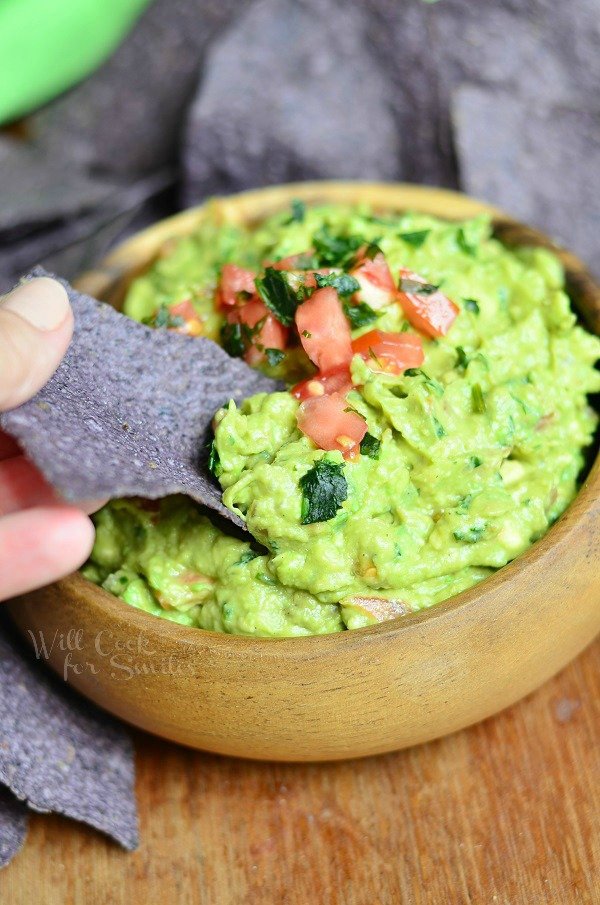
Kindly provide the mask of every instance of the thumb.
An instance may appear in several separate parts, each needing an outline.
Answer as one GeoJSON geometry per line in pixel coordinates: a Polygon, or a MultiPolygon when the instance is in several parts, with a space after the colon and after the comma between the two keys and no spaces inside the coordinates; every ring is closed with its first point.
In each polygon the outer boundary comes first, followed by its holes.
{"type": "Polygon", "coordinates": [[[73,333],[73,316],[66,291],[59,282],[43,276],[24,283],[0,300],[0,411],[15,407],[33,396],[51,377],[65,353],[73,333]]]}

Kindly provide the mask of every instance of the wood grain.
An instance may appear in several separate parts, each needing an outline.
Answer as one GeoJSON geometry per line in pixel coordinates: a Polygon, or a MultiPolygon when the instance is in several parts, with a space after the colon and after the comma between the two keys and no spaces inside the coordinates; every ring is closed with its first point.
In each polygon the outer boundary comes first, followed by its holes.
{"type": "Polygon", "coordinates": [[[142,842],[139,852],[129,856],[87,828],[56,817],[34,817],[25,849],[0,876],[0,901],[9,905],[83,905],[165,905],[374,905],[598,905],[600,901],[600,641],[536,694],[495,718],[443,740],[395,754],[360,761],[315,765],[263,764],[203,755],[139,733],[137,740],[142,842]]]}

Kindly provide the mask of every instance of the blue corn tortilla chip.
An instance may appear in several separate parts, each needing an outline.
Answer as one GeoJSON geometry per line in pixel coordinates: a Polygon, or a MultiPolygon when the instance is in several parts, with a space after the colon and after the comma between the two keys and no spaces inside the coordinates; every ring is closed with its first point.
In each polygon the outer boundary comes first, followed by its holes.
{"type": "Polygon", "coordinates": [[[184,204],[193,204],[209,195],[269,184],[308,179],[392,179],[397,176],[402,132],[396,129],[390,106],[387,73],[377,65],[364,31],[367,18],[357,3],[322,0],[300,3],[295,0],[267,0],[249,5],[212,44],[195,99],[188,111],[182,151],[184,204]],[[356,117],[353,111],[368,110],[368,116],[356,117]]]}
{"type": "MultiPolygon", "coordinates": [[[[230,358],[217,344],[208,339],[187,337],[167,330],[155,330],[131,320],[109,306],[75,290],[63,280],[76,317],[73,341],[55,375],[32,400],[0,416],[0,427],[16,438],[27,455],[66,501],[139,496],[152,499],[183,492],[240,527],[243,522],[223,505],[219,486],[208,471],[206,461],[211,421],[216,410],[232,398],[238,401],[259,391],[272,391],[278,383],[251,369],[242,360],[230,358]]],[[[25,279],[53,275],[38,267],[25,279]]]]}
{"type": "Polygon", "coordinates": [[[6,866],[18,852],[24,843],[27,832],[28,822],[28,813],[25,805],[17,800],[8,789],[0,786],[0,868],[6,866]]]}
{"type": "Polygon", "coordinates": [[[551,99],[541,98],[533,105],[530,100],[511,91],[464,85],[453,96],[453,110],[457,150],[464,186],[469,193],[501,206],[519,219],[535,224],[581,255],[598,274],[598,226],[600,222],[600,192],[590,192],[590,186],[595,184],[600,167],[600,120],[594,111],[570,108],[551,99]],[[564,184],[564,174],[568,174],[568,192],[564,184]]]}
{"type": "MultiPolygon", "coordinates": [[[[138,845],[138,823],[134,789],[135,774],[132,742],[128,732],[115,720],[97,711],[34,662],[20,641],[7,629],[0,631],[0,735],[0,783],[9,788],[19,801],[0,802],[0,854],[7,859],[17,850],[25,835],[25,817],[19,811],[19,802],[38,812],[55,812],[86,823],[112,837],[129,851],[138,845]]],[[[37,642],[40,659],[45,658],[40,638],[37,642]]],[[[57,641],[51,638],[44,639],[47,646],[57,641]]]]}

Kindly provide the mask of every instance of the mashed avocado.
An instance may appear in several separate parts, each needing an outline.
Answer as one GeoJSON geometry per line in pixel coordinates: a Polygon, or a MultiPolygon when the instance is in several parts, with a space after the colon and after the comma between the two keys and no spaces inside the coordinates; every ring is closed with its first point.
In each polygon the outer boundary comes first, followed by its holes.
{"type": "MultiPolygon", "coordinates": [[[[600,353],[600,342],[575,322],[558,260],[545,249],[508,249],[492,237],[487,217],[452,224],[419,214],[378,218],[365,209],[293,206],[292,212],[274,216],[253,231],[208,219],[195,234],[174,244],[129,290],[124,312],[161,328],[193,324],[193,332],[232,344],[225,307],[216,303],[224,263],[260,272],[265,264],[320,249],[320,263],[341,261],[345,249],[376,248],[395,276],[403,268],[422,277],[423,294],[443,292],[458,313],[445,335],[423,335],[396,300],[373,306],[352,296],[356,284],[338,281],[352,266],[342,264],[318,279],[338,286],[354,340],[372,330],[422,337],[423,364],[394,373],[358,353],[352,358],[346,410],[366,423],[366,433],[350,457],[341,448],[323,449],[299,428],[300,399],[286,391],[254,396],[238,407],[232,403],[216,414],[212,464],[224,491],[224,503],[246,521],[252,543],[224,534],[190,499],[174,497],[155,503],[137,500],[113,501],[95,516],[97,539],[85,575],[132,605],[183,624],[229,633],[275,636],[327,633],[361,626],[432,605],[477,583],[524,551],[549,528],[573,498],[597,421],[586,395],[600,389],[594,364],[600,353]]],[[[259,367],[291,383],[315,373],[300,338],[283,349],[253,348],[259,367]]],[[[243,342],[229,351],[249,355],[243,342]]],[[[250,335],[242,322],[236,339],[250,335]]]]}

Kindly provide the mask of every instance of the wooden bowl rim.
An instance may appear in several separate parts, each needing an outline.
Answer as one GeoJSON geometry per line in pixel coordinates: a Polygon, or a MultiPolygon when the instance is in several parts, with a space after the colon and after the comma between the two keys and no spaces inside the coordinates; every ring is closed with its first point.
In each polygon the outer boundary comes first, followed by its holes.
{"type": "MultiPolygon", "coordinates": [[[[481,606],[488,591],[495,592],[532,568],[570,535],[582,517],[600,498],[600,452],[573,501],[546,534],[521,555],[476,585],[429,608],[362,628],[326,634],[291,637],[258,637],[224,633],[178,624],[133,607],[86,579],[78,571],[56,583],[60,590],[79,597],[86,605],[99,608],[105,616],[129,623],[134,630],[169,637],[170,641],[238,656],[259,657],[268,653],[282,659],[302,655],[304,660],[326,656],[334,645],[357,647],[416,631],[425,623],[451,617],[456,611],[481,606]]],[[[122,243],[92,270],[82,274],[75,284],[80,290],[101,296],[144,261],[138,250],[145,240],[168,239],[171,232],[178,237],[192,230],[208,203],[216,201],[226,212],[253,207],[261,201],[263,209],[260,219],[279,209],[294,198],[335,203],[369,203],[369,196],[379,197],[385,191],[391,209],[432,213],[443,218],[439,211],[442,201],[451,209],[459,205],[460,215],[449,219],[463,219],[483,212],[491,215],[497,238],[523,236],[527,239],[516,244],[546,247],[555,252],[564,266],[568,291],[591,297],[594,317],[587,317],[593,332],[600,333],[600,286],[580,259],[542,232],[519,222],[497,208],[457,191],[402,183],[346,181],[316,181],[272,186],[214,198],[158,222],[137,233],[122,243]]],[[[507,594],[506,606],[512,605],[507,594]]]]}

